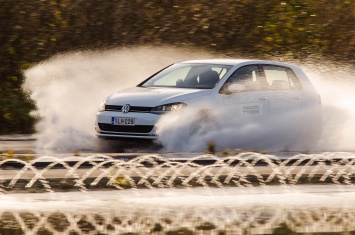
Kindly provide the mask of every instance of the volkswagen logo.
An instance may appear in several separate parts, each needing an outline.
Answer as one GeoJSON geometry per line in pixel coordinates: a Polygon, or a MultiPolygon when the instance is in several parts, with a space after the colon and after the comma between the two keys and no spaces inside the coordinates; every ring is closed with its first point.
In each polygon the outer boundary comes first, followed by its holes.
{"type": "Polygon", "coordinates": [[[123,105],[121,110],[123,114],[124,113],[128,113],[130,110],[130,105],[128,104],[124,104],[126,105],[123,105]]]}

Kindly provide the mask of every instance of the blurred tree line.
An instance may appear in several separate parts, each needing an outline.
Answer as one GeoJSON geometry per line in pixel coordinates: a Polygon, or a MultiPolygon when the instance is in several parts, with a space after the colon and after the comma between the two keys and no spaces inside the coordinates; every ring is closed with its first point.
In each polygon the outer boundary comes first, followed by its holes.
{"type": "Polygon", "coordinates": [[[20,90],[23,80],[22,71],[35,63],[48,58],[57,53],[73,50],[142,45],[157,45],[164,44],[181,46],[186,45],[221,52],[227,55],[250,56],[261,58],[267,58],[271,56],[280,56],[300,59],[313,55],[318,55],[334,60],[343,60],[354,65],[355,41],[355,0],[270,0],[266,1],[250,0],[193,0],[187,1],[173,0],[26,0],[0,0],[0,80],[0,133],[31,133],[35,120],[28,114],[36,105],[20,90]]]}

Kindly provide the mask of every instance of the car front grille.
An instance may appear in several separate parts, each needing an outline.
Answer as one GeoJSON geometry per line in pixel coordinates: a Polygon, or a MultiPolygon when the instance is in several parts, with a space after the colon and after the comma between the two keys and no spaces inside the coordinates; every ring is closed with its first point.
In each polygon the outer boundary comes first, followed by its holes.
{"type": "MultiPolygon", "coordinates": [[[[149,107],[135,106],[131,106],[129,112],[135,112],[146,113],[150,113],[153,108],[154,107],[149,107]]],[[[117,111],[121,112],[122,106],[123,105],[105,105],[105,111],[117,111]]]]}
{"type": "Polygon", "coordinates": [[[148,133],[152,130],[154,126],[152,125],[145,125],[127,126],[122,126],[114,125],[103,123],[98,123],[99,128],[103,131],[113,132],[117,132],[136,133],[148,133]]]}

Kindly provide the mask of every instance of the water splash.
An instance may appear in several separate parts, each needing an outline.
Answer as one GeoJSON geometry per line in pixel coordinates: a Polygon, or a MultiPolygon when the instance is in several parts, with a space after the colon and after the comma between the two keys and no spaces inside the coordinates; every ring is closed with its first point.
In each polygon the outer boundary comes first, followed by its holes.
{"type": "Polygon", "coordinates": [[[126,88],[135,86],[157,71],[177,61],[199,57],[210,58],[211,54],[207,52],[202,52],[196,49],[187,49],[183,50],[170,47],[164,47],[154,48],[141,46],[132,48],[95,51],[83,51],[71,52],[57,55],[32,67],[24,72],[25,80],[23,88],[36,103],[37,110],[32,114],[40,119],[36,126],[37,136],[36,146],[38,150],[53,150],[57,152],[67,152],[78,150],[95,151],[100,147],[95,135],[94,125],[95,121],[95,115],[101,102],[110,94],[126,88]]]}
{"type": "MultiPolygon", "coordinates": [[[[37,129],[37,139],[36,144],[37,150],[52,150],[56,152],[71,152],[77,150],[91,152],[98,152],[99,145],[94,135],[95,114],[100,103],[108,95],[122,89],[136,85],[146,78],[160,69],[174,62],[187,59],[229,57],[227,56],[191,48],[186,49],[167,47],[135,47],[96,51],[78,51],[57,55],[32,67],[24,72],[25,78],[24,89],[29,92],[30,96],[36,103],[38,110],[33,114],[41,119],[35,129],[37,129]]],[[[324,134],[318,144],[313,142],[310,150],[321,151],[354,151],[353,143],[355,130],[355,111],[352,96],[355,91],[354,75],[355,71],[353,66],[335,63],[324,59],[315,59],[311,61],[287,61],[304,67],[321,95],[324,109],[324,134]]],[[[261,126],[245,125],[232,129],[229,121],[218,131],[208,134],[186,144],[181,132],[188,133],[183,125],[178,127],[177,123],[186,123],[178,119],[173,126],[162,122],[161,131],[161,136],[167,151],[203,151],[209,139],[214,139],[219,149],[226,148],[233,149],[238,148],[258,150],[277,151],[288,150],[283,138],[282,133],[275,135],[275,126],[270,123],[267,127],[261,126]],[[255,129],[261,129],[261,135],[256,136],[252,134],[255,129]],[[172,128],[178,129],[172,132],[172,128]]],[[[297,121],[292,122],[292,114],[284,118],[288,121],[286,126],[294,125],[291,129],[298,130],[299,126],[297,121]]],[[[297,151],[309,151],[310,147],[298,147],[296,142],[297,151]]],[[[273,58],[277,61],[284,60],[283,58],[273,58]]],[[[283,127],[278,127],[279,130],[283,131],[283,127]]],[[[185,120],[186,116],[180,117],[185,120]]],[[[224,112],[221,117],[226,116],[224,112]]]]}
{"type": "Polygon", "coordinates": [[[131,159],[97,154],[86,157],[76,157],[58,158],[46,156],[37,158],[29,162],[17,159],[8,159],[0,161],[0,187],[3,193],[13,191],[24,191],[33,189],[39,192],[47,192],[77,190],[85,192],[94,189],[139,189],[146,188],[150,189],[159,188],[189,188],[194,187],[215,188],[242,187],[246,188],[259,187],[270,185],[279,185],[287,187],[302,184],[314,184],[325,183],[353,187],[355,176],[355,157],[353,153],[338,152],[315,154],[297,154],[285,157],[268,154],[263,154],[251,152],[245,152],[229,156],[219,156],[207,154],[190,157],[175,156],[165,157],[163,155],[151,154],[139,156],[131,159]]]}
{"type": "Polygon", "coordinates": [[[1,222],[0,231],[9,234],[37,234],[44,231],[54,234],[100,234],[193,234],[193,232],[215,234],[243,234],[247,231],[251,234],[276,234],[272,232],[280,228],[288,229],[289,233],[318,233],[337,234],[355,230],[354,215],[354,192],[345,192],[334,194],[328,186],[327,195],[322,187],[314,187],[298,186],[296,192],[281,192],[271,185],[272,194],[264,194],[261,190],[247,193],[241,188],[230,188],[223,190],[215,189],[194,189],[193,191],[172,189],[166,190],[144,190],[140,192],[135,190],[100,192],[95,191],[87,193],[88,197],[83,197],[83,193],[56,193],[56,197],[48,200],[48,194],[26,194],[0,195],[0,214],[1,222]]]}

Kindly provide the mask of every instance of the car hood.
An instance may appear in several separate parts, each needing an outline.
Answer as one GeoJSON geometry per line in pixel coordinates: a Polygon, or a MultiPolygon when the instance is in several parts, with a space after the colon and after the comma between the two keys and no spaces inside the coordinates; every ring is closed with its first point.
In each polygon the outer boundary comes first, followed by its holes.
{"type": "Polygon", "coordinates": [[[159,105],[170,103],[179,102],[183,102],[186,100],[202,96],[209,94],[212,91],[208,89],[204,90],[200,89],[174,88],[170,88],[144,87],[134,87],[116,93],[108,97],[105,103],[109,105],[121,105],[128,104],[132,106],[138,106],[153,107],[159,105]]]}

